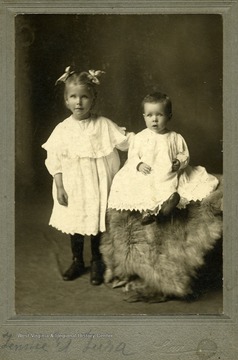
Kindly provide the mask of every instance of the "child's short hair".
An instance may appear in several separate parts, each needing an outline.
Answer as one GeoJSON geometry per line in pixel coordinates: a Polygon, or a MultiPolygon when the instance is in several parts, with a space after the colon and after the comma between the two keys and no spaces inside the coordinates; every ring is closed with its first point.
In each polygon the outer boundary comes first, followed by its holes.
{"type": "Polygon", "coordinates": [[[89,77],[89,73],[85,72],[74,72],[68,76],[65,82],[64,98],[66,99],[67,95],[67,86],[70,84],[79,85],[83,85],[87,86],[89,91],[91,92],[95,99],[96,99],[97,95],[96,87],[94,83],[93,84],[91,80],[89,77]]]}
{"type": "Polygon", "coordinates": [[[145,103],[163,103],[165,104],[165,108],[167,115],[172,115],[172,104],[171,100],[167,95],[160,92],[156,92],[146,95],[142,102],[142,108],[144,112],[144,107],[145,103]]]}

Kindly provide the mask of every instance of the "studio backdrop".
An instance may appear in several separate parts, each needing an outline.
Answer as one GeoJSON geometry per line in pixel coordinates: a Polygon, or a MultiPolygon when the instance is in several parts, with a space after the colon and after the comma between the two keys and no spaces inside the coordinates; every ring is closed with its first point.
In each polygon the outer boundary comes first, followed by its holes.
{"type": "Polygon", "coordinates": [[[23,188],[43,189],[51,184],[44,162],[46,154],[41,146],[46,140],[57,123],[70,115],[64,104],[61,86],[55,86],[55,82],[68,65],[76,65],[79,70],[99,69],[105,71],[98,92],[96,111],[131,131],[138,132],[145,127],[141,106],[141,101],[146,94],[156,90],[166,93],[171,97],[173,105],[173,115],[169,127],[183,135],[190,150],[191,164],[205,166],[209,172],[222,174],[222,17],[218,15],[97,15],[63,15],[25,14],[17,16],[15,21],[16,37],[15,61],[16,71],[16,186],[23,188]]]}

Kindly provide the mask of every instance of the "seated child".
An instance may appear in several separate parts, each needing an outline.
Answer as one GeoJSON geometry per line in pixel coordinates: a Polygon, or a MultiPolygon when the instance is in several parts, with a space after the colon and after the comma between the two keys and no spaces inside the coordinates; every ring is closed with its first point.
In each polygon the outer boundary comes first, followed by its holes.
{"type": "Polygon", "coordinates": [[[129,148],[128,159],[125,165],[115,176],[112,185],[108,201],[108,208],[113,208],[117,210],[135,210],[142,213],[142,224],[145,225],[153,222],[158,214],[168,216],[176,207],[183,208],[191,201],[201,200],[217,188],[218,182],[216,177],[207,173],[206,169],[200,166],[194,167],[189,166],[189,152],[185,141],[181,135],[173,131],[167,129],[167,124],[172,116],[172,104],[170,98],[164,94],[158,92],[145,96],[142,103],[146,128],[134,136],[129,148]]]}

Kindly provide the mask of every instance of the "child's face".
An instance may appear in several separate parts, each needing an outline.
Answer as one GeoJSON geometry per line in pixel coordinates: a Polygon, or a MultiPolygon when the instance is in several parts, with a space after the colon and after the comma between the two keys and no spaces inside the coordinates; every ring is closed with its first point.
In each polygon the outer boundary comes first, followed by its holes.
{"type": "Polygon", "coordinates": [[[69,109],[72,113],[74,118],[77,120],[81,120],[86,119],[90,117],[90,111],[93,105],[94,101],[94,97],[92,93],[89,88],[85,85],[79,84],[75,84],[71,83],[67,85],[66,96],[66,104],[69,109]]]}
{"type": "Polygon", "coordinates": [[[157,102],[159,103],[145,103],[144,106],[144,114],[143,114],[147,128],[148,128],[154,132],[159,133],[163,133],[166,129],[166,125],[169,120],[171,116],[170,115],[166,113],[166,108],[164,103],[157,102]]]}

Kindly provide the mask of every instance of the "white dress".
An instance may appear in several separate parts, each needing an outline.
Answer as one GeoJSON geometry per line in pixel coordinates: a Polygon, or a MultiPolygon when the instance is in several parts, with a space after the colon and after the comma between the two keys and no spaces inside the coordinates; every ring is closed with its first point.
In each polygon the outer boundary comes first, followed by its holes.
{"type": "Polygon", "coordinates": [[[217,187],[218,183],[217,178],[212,175],[208,174],[205,168],[200,166],[194,167],[189,166],[189,152],[185,141],[181,135],[173,131],[169,131],[164,134],[158,134],[146,128],[134,136],[128,152],[128,159],[124,167],[115,176],[112,184],[107,207],[119,210],[137,210],[141,212],[145,210],[159,211],[164,201],[168,199],[171,194],[177,191],[181,197],[178,207],[183,208],[192,200],[201,200],[217,187]],[[146,176],[137,170],[137,165],[141,162],[148,164],[152,169],[151,173],[146,176]],[[172,160],[177,159],[180,161],[180,169],[176,172],[172,172],[172,160]]]}
{"type": "Polygon", "coordinates": [[[105,218],[108,196],[113,177],[119,169],[120,165],[119,155],[116,148],[123,150],[127,150],[129,146],[129,137],[124,135],[126,132],[110,120],[104,117],[97,117],[79,121],[71,116],[56,126],[49,138],[42,146],[47,152],[47,157],[45,163],[49,173],[53,176],[58,173],[62,173],[63,182],[65,190],[68,196],[68,206],[63,206],[58,203],[57,198],[57,194],[55,182],[53,180],[53,194],[54,204],[49,224],[61,231],[70,234],[79,233],[83,235],[95,235],[100,231],[105,231],[105,218]]]}

